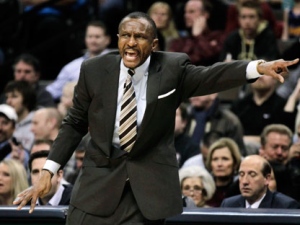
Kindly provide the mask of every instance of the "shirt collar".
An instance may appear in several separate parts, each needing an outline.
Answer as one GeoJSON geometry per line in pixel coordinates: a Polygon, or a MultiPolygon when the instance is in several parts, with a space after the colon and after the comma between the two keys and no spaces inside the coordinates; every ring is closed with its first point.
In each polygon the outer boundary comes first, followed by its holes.
{"type": "Polygon", "coordinates": [[[251,205],[249,204],[247,200],[246,201],[246,208],[248,208],[250,207],[248,206],[252,206],[249,208],[254,208],[259,208],[259,206],[266,194],[264,194],[259,200],[255,202],[251,205]]]}
{"type": "MultiPolygon", "coordinates": [[[[58,206],[60,201],[61,201],[62,196],[65,188],[64,187],[61,183],[58,189],[49,201],[47,205],[56,206],[58,206]]],[[[39,198],[37,201],[37,205],[41,205],[40,200],[39,198]]]]}
{"type": "MultiPolygon", "coordinates": [[[[135,69],[135,73],[133,77],[132,75],[132,79],[136,82],[142,79],[143,76],[148,74],[148,71],[150,63],[151,56],[149,56],[143,64],[136,68],[135,69]]],[[[128,69],[130,69],[126,67],[123,62],[123,58],[121,61],[120,69],[121,67],[121,72],[127,75],[128,69]]]]}

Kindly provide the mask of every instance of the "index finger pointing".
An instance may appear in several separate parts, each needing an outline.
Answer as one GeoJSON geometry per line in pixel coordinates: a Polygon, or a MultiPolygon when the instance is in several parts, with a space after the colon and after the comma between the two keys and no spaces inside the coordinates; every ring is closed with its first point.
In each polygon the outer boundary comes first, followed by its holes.
{"type": "Polygon", "coordinates": [[[287,62],[287,66],[290,66],[298,63],[299,62],[299,58],[296,58],[296,59],[289,61],[285,61],[287,62]]]}

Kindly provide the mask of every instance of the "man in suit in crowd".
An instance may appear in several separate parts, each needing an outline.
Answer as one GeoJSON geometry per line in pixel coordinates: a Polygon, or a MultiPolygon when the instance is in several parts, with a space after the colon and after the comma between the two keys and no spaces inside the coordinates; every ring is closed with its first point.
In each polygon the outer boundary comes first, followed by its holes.
{"type": "Polygon", "coordinates": [[[158,42],[155,23],[147,14],[139,12],[133,12],[120,21],[118,39],[119,53],[112,53],[83,62],[80,77],[74,93],[74,105],[70,110],[53,145],[38,182],[32,187],[19,194],[13,203],[19,205],[19,210],[31,199],[30,213],[34,210],[36,199],[49,191],[51,177],[60,167],[65,165],[84,135],[89,131],[91,136],[84,158],[83,167],[74,187],[67,218],[67,224],[122,224],[126,223],[147,224],[163,224],[165,218],[182,213],[182,201],[178,173],[178,167],[174,145],[174,134],[175,112],[181,102],[193,96],[202,95],[225,90],[254,80],[262,74],[269,75],[283,82],[283,77],[288,71],[287,66],[297,63],[298,59],[291,61],[280,60],[271,62],[254,61],[250,62],[238,61],[217,64],[208,68],[191,64],[187,55],[182,53],[153,52],[158,42]],[[131,125],[126,128],[125,124],[128,120],[131,125]],[[124,103],[122,99],[125,91],[124,99],[130,99],[124,103]],[[130,108],[125,116],[124,108],[130,108]]]}
{"type": "MultiPolygon", "coordinates": [[[[53,206],[64,205],[69,205],[70,201],[71,194],[73,186],[69,184],[64,183],[63,180],[63,170],[59,169],[56,174],[54,174],[51,180],[51,188],[49,192],[44,196],[39,198],[38,199],[36,203],[38,205],[49,205],[53,206]]],[[[30,173],[31,178],[31,182],[34,186],[36,182],[37,182],[44,165],[49,154],[49,150],[42,150],[34,153],[30,155],[30,157],[28,165],[30,173]]]]}
{"type": "Polygon", "coordinates": [[[295,200],[281,193],[277,192],[271,192],[268,187],[271,179],[271,174],[272,170],[271,166],[266,159],[260,156],[256,155],[250,155],[245,158],[242,162],[239,169],[239,184],[241,195],[239,195],[224,199],[220,207],[246,208],[285,208],[296,209],[300,208],[300,204],[295,200]]]}

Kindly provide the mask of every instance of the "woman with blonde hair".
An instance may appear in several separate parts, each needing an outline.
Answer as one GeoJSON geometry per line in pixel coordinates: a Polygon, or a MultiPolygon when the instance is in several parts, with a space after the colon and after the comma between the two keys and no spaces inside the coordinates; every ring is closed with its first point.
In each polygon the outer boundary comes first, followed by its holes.
{"type": "Polygon", "coordinates": [[[19,161],[12,159],[4,159],[4,160],[0,162],[0,205],[12,205],[13,201],[17,196],[17,194],[28,188],[28,183],[26,171],[24,167],[19,161]]]}
{"type": "Polygon", "coordinates": [[[197,207],[208,207],[205,202],[207,201],[212,197],[216,189],[214,181],[212,177],[206,169],[202,167],[198,166],[192,166],[188,167],[185,167],[179,170],[179,176],[181,188],[183,196],[190,197],[192,198],[194,202],[197,207]]]}
{"type": "Polygon", "coordinates": [[[211,199],[206,203],[213,207],[219,207],[221,203],[224,198],[240,193],[238,184],[237,175],[236,177],[241,161],[241,156],[240,151],[238,146],[234,140],[230,138],[221,138],[210,146],[207,157],[206,164],[208,171],[213,175],[216,187],[216,191],[211,199]]]}
{"type": "Polygon", "coordinates": [[[176,28],[175,23],[173,19],[172,10],[169,4],[165,2],[161,2],[157,1],[159,2],[155,2],[149,7],[148,12],[148,14],[154,21],[157,27],[158,31],[164,39],[164,43],[160,44],[161,45],[159,50],[168,50],[169,45],[172,40],[179,37],[179,34],[177,29],[176,28]]]}

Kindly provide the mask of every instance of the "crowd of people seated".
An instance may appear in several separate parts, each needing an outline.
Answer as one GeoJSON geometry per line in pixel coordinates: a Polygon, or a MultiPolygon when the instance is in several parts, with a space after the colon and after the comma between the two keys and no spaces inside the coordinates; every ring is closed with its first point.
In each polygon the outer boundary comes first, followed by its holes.
{"type": "MultiPolygon", "coordinates": [[[[196,208],[201,207],[281,208],[300,208],[300,101],[300,65],[290,71],[285,83],[281,84],[269,76],[263,76],[240,90],[238,97],[223,105],[221,93],[216,93],[192,98],[180,105],[176,112],[174,134],[174,141],[178,162],[178,172],[184,207],[196,208]]],[[[47,85],[41,85],[43,61],[49,52],[44,52],[44,56],[25,51],[16,56],[11,65],[12,76],[5,84],[0,94],[0,205],[11,205],[17,194],[35,182],[44,164],[64,118],[73,104],[72,99],[80,73],[80,66],[85,61],[114,51],[116,47],[111,41],[111,37],[117,34],[109,32],[118,29],[107,24],[104,15],[108,15],[104,6],[96,12],[102,14],[95,19],[92,15],[85,23],[81,55],[77,55],[61,66],[47,85]]],[[[300,37],[299,26],[300,2],[296,0],[288,7],[282,3],[282,18],[276,18],[271,4],[263,0],[238,0],[234,1],[212,0],[187,0],[183,1],[153,1],[146,11],[156,24],[158,29],[159,46],[156,51],[184,52],[189,56],[193,64],[208,66],[214,63],[238,60],[275,60],[284,53],[278,48],[278,41],[294,40],[300,37]],[[217,8],[221,15],[228,15],[222,19],[223,26],[215,26],[217,8]],[[185,27],[175,22],[182,20],[185,27]],[[180,14],[181,9],[185,14],[180,14]]],[[[84,166],[84,160],[90,138],[88,132],[65,167],[60,169],[52,178],[52,188],[48,195],[37,201],[38,205],[68,205],[73,186],[80,171],[84,166]]],[[[36,17],[41,19],[33,24],[26,35],[34,35],[34,39],[25,39],[33,46],[39,43],[46,34],[41,27],[51,22],[52,34],[63,31],[67,25],[60,23],[66,13],[78,12],[89,1],[65,1],[53,8],[44,3],[45,7],[24,1],[24,13],[32,10],[36,17]]],[[[108,5],[110,13],[115,9],[125,15],[128,10],[125,6],[125,1],[117,1],[115,7],[108,5]]],[[[0,69],[6,58],[3,43],[0,38],[0,69]]],[[[74,23],[81,19],[72,17],[74,23]]],[[[51,58],[51,63],[56,64],[55,58],[51,58]]],[[[59,54],[59,47],[55,47],[55,52],[59,54]]],[[[26,21],[26,27],[31,24],[26,21]]]]}

